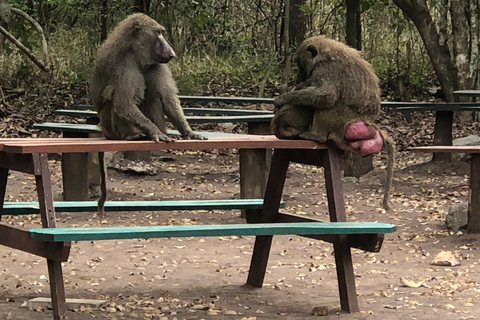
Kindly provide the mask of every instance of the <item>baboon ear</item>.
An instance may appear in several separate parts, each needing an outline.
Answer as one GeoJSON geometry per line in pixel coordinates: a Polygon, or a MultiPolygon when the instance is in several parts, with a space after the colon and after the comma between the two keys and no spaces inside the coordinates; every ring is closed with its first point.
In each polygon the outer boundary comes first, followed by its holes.
{"type": "Polygon", "coordinates": [[[315,46],[314,45],[310,45],[306,48],[308,49],[306,50],[310,52],[312,57],[314,57],[318,55],[318,52],[315,46]]]}
{"type": "Polygon", "coordinates": [[[135,22],[133,24],[132,30],[132,34],[134,37],[138,37],[138,36],[141,32],[142,27],[139,23],[135,22]]]}

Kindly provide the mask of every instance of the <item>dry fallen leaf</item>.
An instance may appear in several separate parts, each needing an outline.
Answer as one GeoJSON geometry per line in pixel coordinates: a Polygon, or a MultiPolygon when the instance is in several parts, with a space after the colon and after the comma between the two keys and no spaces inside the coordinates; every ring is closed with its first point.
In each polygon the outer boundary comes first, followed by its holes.
{"type": "Polygon", "coordinates": [[[427,280],[424,280],[417,282],[410,280],[405,279],[404,277],[400,277],[400,282],[406,287],[414,288],[418,288],[422,286],[425,282],[427,280]]]}
{"type": "Polygon", "coordinates": [[[448,251],[442,250],[441,252],[437,254],[433,261],[432,260],[431,265],[442,266],[457,266],[461,265],[461,261],[450,251],[448,251]]]}

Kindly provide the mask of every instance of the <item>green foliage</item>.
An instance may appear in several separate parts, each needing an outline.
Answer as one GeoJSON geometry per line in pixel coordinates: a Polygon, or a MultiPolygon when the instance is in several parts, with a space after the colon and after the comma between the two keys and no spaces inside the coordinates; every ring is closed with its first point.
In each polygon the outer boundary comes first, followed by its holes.
{"type": "Polygon", "coordinates": [[[276,86],[280,81],[281,70],[278,64],[269,65],[268,58],[241,53],[225,58],[220,56],[210,57],[183,56],[178,63],[173,63],[171,67],[177,82],[180,93],[185,95],[204,94],[212,94],[219,95],[225,92],[231,92],[237,95],[258,96],[259,89],[261,82],[265,80],[266,92],[266,96],[271,96],[276,89],[276,86]]]}

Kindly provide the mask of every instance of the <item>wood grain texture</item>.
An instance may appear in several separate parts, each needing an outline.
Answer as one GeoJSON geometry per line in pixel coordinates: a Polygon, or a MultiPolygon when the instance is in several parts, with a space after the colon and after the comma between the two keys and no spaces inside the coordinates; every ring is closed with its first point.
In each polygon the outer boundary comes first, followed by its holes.
{"type": "Polygon", "coordinates": [[[229,149],[265,149],[269,148],[290,149],[328,149],[325,145],[316,142],[305,140],[281,140],[272,135],[227,135],[221,136],[209,137],[209,140],[179,140],[172,142],[164,142],[156,143],[152,141],[136,141],[114,140],[107,140],[99,138],[82,138],[74,139],[54,138],[46,139],[24,138],[0,139],[0,150],[7,153],[61,153],[111,151],[148,150],[196,150],[229,149]]]}
{"type": "Polygon", "coordinates": [[[301,222],[297,223],[272,223],[205,225],[185,225],[155,226],[113,227],[83,227],[61,228],[40,228],[28,230],[31,236],[34,240],[60,242],[69,241],[82,241],[124,239],[149,238],[182,237],[219,236],[254,236],[287,234],[292,235],[327,234],[366,234],[389,233],[395,231],[395,226],[391,224],[370,222],[308,222],[304,223],[301,222]]]}

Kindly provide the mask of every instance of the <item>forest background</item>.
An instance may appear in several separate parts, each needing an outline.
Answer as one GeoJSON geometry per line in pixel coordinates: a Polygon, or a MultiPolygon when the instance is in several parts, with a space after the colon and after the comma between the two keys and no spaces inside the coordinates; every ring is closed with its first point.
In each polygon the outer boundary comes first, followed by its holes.
{"type": "MultiPolygon", "coordinates": [[[[88,102],[88,83],[97,47],[115,25],[132,12],[144,12],[164,25],[167,30],[167,38],[177,52],[178,58],[170,63],[181,95],[222,95],[272,97],[294,86],[295,67],[292,57],[296,47],[306,36],[322,34],[346,43],[363,51],[366,59],[372,63],[381,81],[383,99],[400,101],[425,100],[435,97],[453,102],[453,90],[479,88],[480,0],[250,0],[244,1],[222,0],[145,0],[123,1],[103,0],[99,1],[79,0],[0,0],[0,115],[5,117],[25,108],[31,116],[19,125],[24,128],[56,109],[75,103],[88,102]],[[21,44],[15,45],[15,38],[21,44]]],[[[30,130],[26,129],[18,134],[29,134],[30,130]]],[[[10,125],[4,123],[0,129],[10,125]]]]}

